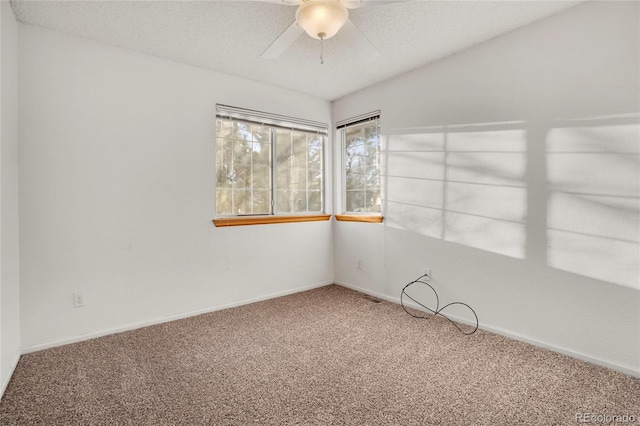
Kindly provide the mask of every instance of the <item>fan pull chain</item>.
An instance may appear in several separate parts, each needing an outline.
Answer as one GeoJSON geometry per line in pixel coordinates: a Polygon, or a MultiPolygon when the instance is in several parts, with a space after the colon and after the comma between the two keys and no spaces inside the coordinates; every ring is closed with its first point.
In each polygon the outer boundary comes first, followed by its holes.
{"type": "Polygon", "coordinates": [[[321,49],[320,56],[320,63],[323,64],[324,64],[323,53],[323,41],[326,35],[326,34],[321,32],[318,35],[320,39],[320,45],[321,49]]]}

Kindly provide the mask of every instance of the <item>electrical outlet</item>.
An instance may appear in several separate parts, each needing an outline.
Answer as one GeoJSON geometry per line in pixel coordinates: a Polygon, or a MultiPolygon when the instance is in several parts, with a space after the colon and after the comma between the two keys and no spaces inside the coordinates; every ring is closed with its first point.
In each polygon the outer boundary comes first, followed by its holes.
{"type": "Polygon", "coordinates": [[[431,280],[431,269],[429,268],[423,268],[423,274],[424,280],[429,281],[431,280]]]}
{"type": "Polygon", "coordinates": [[[362,259],[358,259],[357,264],[357,269],[361,270],[363,267],[363,263],[362,259]]]}
{"type": "Polygon", "coordinates": [[[80,307],[85,306],[85,299],[84,294],[80,292],[75,292],[77,293],[73,293],[73,306],[76,307],[80,307]]]}

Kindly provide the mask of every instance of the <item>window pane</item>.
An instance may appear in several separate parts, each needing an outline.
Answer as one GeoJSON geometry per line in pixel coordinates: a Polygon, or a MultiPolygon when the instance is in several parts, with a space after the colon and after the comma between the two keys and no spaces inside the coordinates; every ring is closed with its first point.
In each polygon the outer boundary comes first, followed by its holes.
{"type": "Polygon", "coordinates": [[[292,212],[291,191],[284,190],[277,192],[277,206],[276,211],[279,213],[288,213],[292,212]]]}
{"type": "Polygon", "coordinates": [[[322,211],[322,192],[320,191],[310,191],[308,195],[308,211],[311,212],[318,212],[322,211]]]}
{"type": "Polygon", "coordinates": [[[234,189],[238,189],[245,188],[249,189],[251,186],[251,165],[244,165],[235,165],[233,169],[232,180],[234,189]]]}
{"type": "Polygon", "coordinates": [[[287,190],[291,189],[291,171],[288,167],[278,164],[277,175],[277,190],[287,190]]]}
{"type": "Polygon", "coordinates": [[[347,171],[346,182],[346,191],[360,190],[364,190],[365,186],[365,177],[364,173],[358,173],[355,171],[347,171]]]}
{"type": "Polygon", "coordinates": [[[252,180],[252,187],[255,189],[270,189],[271,183],[271,170],[269,166],[256,165],[253,167],[252,180]]]}
{"type": "Polygon", "coordinates": [[[220,120],[221,124],[221,125],[217,126],[217,136],[224,138],[228,138],[233,136],[233,124],[231,121],[225,120],[220,120]]]}
{"type": "Polygon", "coordinates": [[[372,192],[366,191],[365,194],[366,212],[381,212],[381,200],[378,192],[372,192]]]}
{"type": "Polygon", "coordinates": [[[265,143],[270,143],[270,132],[268,126],[260,125],[252,125],[252,139],[254,142],[265,143]]]}
{"type": "Polygon", "coordinates": [[[370,145],[373,143],[373,144],[377,144],[378,138],[378,129],[377,120],[371,122],[369,122],[364,129],[364,138],[368,143],[366,144],[370,145]]]}
{"type": "Polygon", "coordinates": [[[216,145],[216,163],[230,164],[232,160],[233,142],[224,138],[218,138],[216,145]]]}
{"type": "Polygon", "coordinates": [[[365,167],[373,166],[377,168],[379,166],[379,162],[376,154],[371,156],[367,156],[365,160],[365,167]]]}
{"type": "Polygon", "coordinates": [[[286,131],[278,130],[276,134],[277,142],[276,141],[277,173],[276,179],[278,191],[276,203],[277,213],[289,213],[318,212],[322,211],[322,203],[323,175],[322,171],[324,136],[298,131],[286,131]],[[311,194],[307,191],[318,192],[320,194],[311,194]]]}
{"type": "Polygon", "coordinates": [[[232,213],[237,215],[242,214],[251,214],[251,190],[246,190],[233,190],[233,206],[232,213]]]}
{"type": "Polygon", "coordinates": [[[307,195],[306,191],[293,191],[293,201],[292,199],[293,212],[307,212],[307,195]]]}
{"type": "Polygon", "coordinates": [[[233,121],[232,128],[232,137],[238,140],[250,141],[252,140],[251,125],[252,124],[239,121],[233,121]]]}
{"type": "Polygon", "coordinates": [[[321,211],[323,195],[323,150],[326,137],[317,134],[236,120],[226,119],[218,117],[216,121],[216,145],[215,150],[216,184],[216,215],[233,215],[308,212],[310,207],[314,212],[321,211]]]}
{"type": "Polygon", "coordinates": [[[377,166],[371,166],[366,168],[365,169],[366,185],[366,189],[373,190],[379,190],[379,172],[377,166]]]}
{"type": "Polygon", "coordinates": [[[292,165],[295,167],[302,167],[306,168],[308,166],[307,161],[307,151],[306,140],[296,142],[295,139],[292,146],[292,165]]]}
{"type": "Polygon", "coordinates": [[[311,169],[322,169],[322,159],[323,152],[322,147],[322,143],[323,137],[316,135],[309,138],[307,143],[308,157],[308,167],[311,169]]]}
{"type": "Polygon", "coordinates": [[[292,185],[294,189],[302,190],[306,188],[307,184],[307,172],[306,168],[298,167],[293,168],[292,181],[292,185]]]}
{"type": "MultiPolygon", "coordinates": [[[[276,171],[277,171],[276,184],[278,190],[289,190],[291,187],[292,178],[291,161],[291,139],[292,131],[279,129],[276,132],[276,156],[277,160],[276,171]]],[[[285,211],[290,211],[290,195],[286,197],[289,203],[289,207],[278,210],[285,211]]],[[[278,206],[280,202],[278,198],[278,206]]]]}
{"type": "Polygon", "coordinates": [[[232,214],[232,191],[227,189],[216,189],[216,210],[217,214],[222,215],[228,215],[232,214]]]}
{"type": "Polygon", "coordinates": [[[271,191],[260,191],[254,190],[253,192],[252,213],[257,214],[269,214],[271,209],[270,210],[271,200],[271,191]]]}
{"type": "Polygon", "coordinates": [[[361,168],[365,167],[366,163],[366,157],[362,155],[354,155],[348,158],[347,167],[351,169],[360,168],[361,168]]]}
{"type": "Polygon", "coordinates": [[[267,143],[252,143],[252,161],[254,165],[257,164],[269,165],[271,161],[271,145],[267,143]]]}
{"type": "Polygon", "coordinates": [[[364,204],[365,206],[364,199],[364,191],[347,191],[346,196],[346,205],[347,211],[352,212],[360,212],[365,211],[364,204]]]}
{"type": "Polygon", "coordinates": [[[308,175],[308,189],[311,190],[316,190],[320,191],[322,188],[322,171],[320,170],[309,170],[308,175]]]}
{"type": "Polygon", "coordinates": [[[380,157],[379,150],[379,127],[378,118],[368,122],[349,126],[343,130],[344,144],[345,190],[345,212],[381,212],[379,164],[380,157]]]}
{"type": "Polygon", "coordinates": [[[364,136],[362,132],[361,126],[355,125],[355,126],[346,128],[346,141],[345,146],[347,153],[352,154],[360,152],[362,148],[364,140],[364,136]]]}
{"type": "Polygon", "coordinates": [[[234,141],[233,156],[233,160],[234,164],[243,164],[250,165],[251,163],[252,143],[249,142],[236,140],[234,141]]]}
{"type": "Polygon", "coordinates": [[[278,167],[291,168],[291,144],[283,144],[277,143],[277,161],[278,167]]]}
{"type": "Polygon", "coordinates": [[[232,169],[229,168],[227,164],[223,164],[217,163],[216,166],[216,182],[217,188],[231,188],[233,183],[233,176],[232,169]]]}
{"type": "MultiPolygon", "coordinates": [[[[290,130],[285,129],[277,128],[275,132],[276,134],[276,139],[278,143],[278,144],[282,144],[290,146],[292,138],[292,131],[290,130]]],[[[280,148],[280,145],[277,147],[280,148]]]]}

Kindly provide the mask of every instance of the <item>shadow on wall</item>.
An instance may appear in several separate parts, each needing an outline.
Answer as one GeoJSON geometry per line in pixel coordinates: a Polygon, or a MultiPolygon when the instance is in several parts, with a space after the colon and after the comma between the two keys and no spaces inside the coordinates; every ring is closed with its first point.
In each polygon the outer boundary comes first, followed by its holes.
{"type": "Polygon", "coordinates": [[[443,126],[415,129],[392,129],[384,132],[384,198],[386,226],[392,227],[516,258],[539,261],[558,269],[634,288],[639,288],[640,223],[640,114],[570,120],[547,120],[443,126]]]}

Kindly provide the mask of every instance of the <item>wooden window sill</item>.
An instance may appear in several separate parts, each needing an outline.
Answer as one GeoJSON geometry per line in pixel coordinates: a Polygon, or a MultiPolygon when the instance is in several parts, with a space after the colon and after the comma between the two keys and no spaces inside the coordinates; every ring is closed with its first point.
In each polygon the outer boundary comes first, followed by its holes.
{"type": "Polygon", "coordinates": [[[330,220],[331,215],[305,215],[301,216],[252,216],[242,217],[224,218],[212,219],[216,227],[238,226],[257,225],[265,224],[284,223],[302,222],[323,221],[330,220]]]}
{"type": "Polygon", "coordinates": [[[339,221],[359,222],[374,223],[383,223],[383,215],[353,215],[345,214],[343,215],[335,215],[336,220],[339,221]]]}

